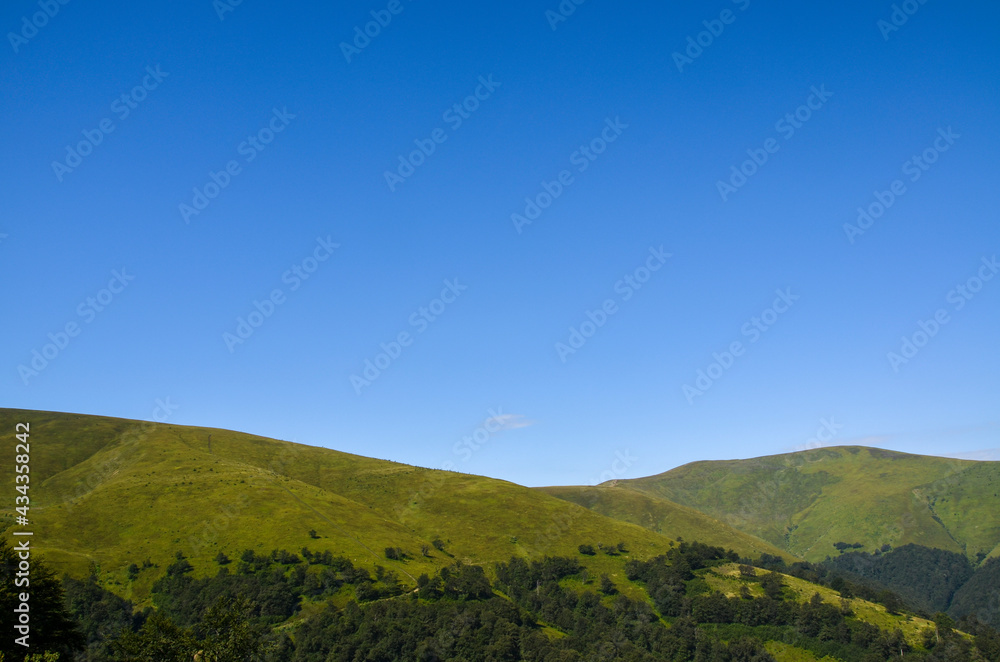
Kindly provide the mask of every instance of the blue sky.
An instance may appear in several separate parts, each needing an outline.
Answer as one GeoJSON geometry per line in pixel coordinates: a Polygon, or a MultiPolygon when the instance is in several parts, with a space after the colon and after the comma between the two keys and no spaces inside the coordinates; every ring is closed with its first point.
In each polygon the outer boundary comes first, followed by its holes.
{"type": "Polygon", "coordinates": [[[931,455],[989,451],[1000,446],[997,334],[1000,286],[992,260],[1000,251],[997,123],[1000,7],[988,2],[916,3],[844,2],[808,7],[751,2],[611,3],[547,1],[485,4],[404,1],[337,5],[210,2],[61,4],[17,0],[0,11],[5,41],[0,67],[4,113],[0,236],[3,308],[1,402],[5,406],[150,419],[167,415],[170,422],[228,428],[430,467],[446,466],[532,485],[585,483],[657,473],[691,460],[758,456],[821,444],[860,443],[931,455]]]}

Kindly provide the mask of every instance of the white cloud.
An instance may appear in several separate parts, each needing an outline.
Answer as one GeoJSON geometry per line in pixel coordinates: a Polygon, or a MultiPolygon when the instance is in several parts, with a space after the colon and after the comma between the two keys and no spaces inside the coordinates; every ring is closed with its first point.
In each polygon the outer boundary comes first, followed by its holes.
{"type": "Polygon", "coordinates": [[[536,421],[526,420],[523,415],[513,414],[501,414],[490,418],[485,422],[496,422],[500,426],[497,432],[527,427],[533,425],[536,421]]]}

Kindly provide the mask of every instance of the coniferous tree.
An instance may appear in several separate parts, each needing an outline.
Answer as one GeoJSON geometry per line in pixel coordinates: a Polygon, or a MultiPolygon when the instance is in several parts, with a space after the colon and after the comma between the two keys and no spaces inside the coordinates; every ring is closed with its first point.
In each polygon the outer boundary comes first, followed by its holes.
{"type": "Polygon", "coordinates": [[[21,659],[26,654],[58,653],[62,658],[69,659],[76,652],[84,649],[85,639],[64,605],[64,589],[52,571],[30,549],[26,560],[3,536],[0,540],[0,612],[5,626],[0,641],[0,652],[9,660],[21,659]],[[30,616],[28,648],[14,642],[19,633],[15,628],[15,609],[19,609],[21,594],[28,594],[28,608],[30,616]],[[30,564],[26,574],[18,577],[22,560],[30,564]],[[26,579],[31,583],[18,586],[16,581],[26,579]]]}

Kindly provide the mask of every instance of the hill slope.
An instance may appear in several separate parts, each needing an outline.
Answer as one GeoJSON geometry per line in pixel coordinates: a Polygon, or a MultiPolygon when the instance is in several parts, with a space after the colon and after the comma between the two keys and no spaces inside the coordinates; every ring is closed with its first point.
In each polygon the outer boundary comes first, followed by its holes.
{"type": "Polygon", "coordinates": [[[605,516],[639,525],[673,539],[696,540],[712,545],[741,551],[747,557],[756,558],[765,553],[792,560],[792,556],[772,544],[736,529],[695,509],[631,489],[609,486],[579,487],[553,487],[535,488],[546,493],[588,508],[605,516]]]}
{"type": "Polygon", "coordinates": [[[887,544],[897,546],[911,543],[962,553],[975,562],[997,551],[1000,538],[1000,463],[967,461],[914,455],[861,447],[836,447],[746,460],[695,462],[659,475],[639,479],[618,481],[618,486],[689,506],[810,561],[837,554],[836,542],[861,543],[868,552],[887,544]]]}
{"type": "MultiPolygon", "coordinates": [[[[192,577],[206,578],[199,588],[252,581],[297,587],[296,601],[307,593],[333,609],[362,594],[333,559],[312,567],[266,555],[272,549],[328,551],[361,566],[381,565],[410,578],[388,597],[361,598],[377,614],[394,602],[417,608],[432,601],[412,589],[418,574],[462,576],[455,559],[483,565],[486,572],[501,573],[496,563],[520,557],[566,556],[541,563],[556,568],[581,562],[588,572],[564,577],[565,588],[592,591],[589,597],[566,599],[590,611],[604,603],[608,614],[639,614],[642,624],[661,623],[619,599],[625,597],[658,607],[688,605],[705,630],[724,639],[749,634],[761,637],[779,660],[819,659],[833,643],[798,628],[799,618],[767,622],[751,600],[769,594],[763,579],[732,563],[737,556],[695,545],[677,545],[664,534],[688,536],[734,549],[747,557],[781,550],[692,509],[651,493],[654,487],[666,491],[665,483],[620,480],[618,487],[532,489],[493,479],[425,469],[229,431],[138,422],[102,417],[0,409],[0,426],[12,432],[17,421],[31,422],[31,525],[35,547],[49,564],[79,577],[94,568],[104,586],[141,604],[149,604],[152,585],[173,564],[158,592],[160,609],[194,609],[187,600],[192,577]],[[220,551],[232,556],[248,548],[262,552],[260,573],[254,574],[254,555],[235,566],[235,574],[219,573],[215,557],[220,551]],[[624,554],[578,554],[579,543],[624,543],[624,554]],[[400,547],[407,558],[389,561],[384,551],[400,547]],[[665,552],[677,572],[660,567],[665,552]],[[154,567],[126,569],[149,558],[154,567]],[[695,565],[702,556],[722,562],[695,565]],[[335,578],[329,585],[318,583],[321,576],[335,578]],[[682,594],[691,600],[671,601],[682,594]]],[[[917,650],[932,625],[857,599],[844,601],[832,590],[786,575],[783,600],[801,605],[785,611],[828,617],[852,626],[877,625],[889,638],[895,628],[917,650]]],[[[805,461],[821,463],[822,471],[801,470],[801,456],[776,469],[795,490],[777,484],[772,501],[795,516],[813,511],[824,498],[848,498],[831,489],[852,478],[831,454],[805,461]],[[792,510],[816,485],[820,491],[804,509],[792,510]]],[[[991,483],[989,471],[936,475],[924,465],[913,499],[926,499],[944,528],[949,521],[957,532],[976,525],[961,508],[976,507],[973,486],[991,483]]],[[[985,613],[999,564],[986,564],[978,582],[961,596],[965,613],[985,613]]],[[[320,602],[311,599],[278,628],[290,632],[322,623],[320,602]]],[[[531,633],[553,642],[571,635],[573,624],[588,622],[562,615],[531,633]]],[[[540,601],[541,575],[523,585],[525,605],[540,601]]],[[[14,482],[10,463],[0,466],[0,480],[14,482]]],[[[695,495],[705,494],[713,485],[683,485],[695,495]]],[[[715,482],[732,490],[732,477],[724,473],[715,482]]],[[[755,501],[740,514],[750,522],[755,501]]],[[[852,640],[841,627],[842,648],[852,640]]],[[[201,615],[192,611],[187,619],[194,623],[201,615]]],[[[375,572],[379,582],[393,574],[375,572]]],[[[874,459],[895,461],[873,451],[874,459]]],[[[853,458],[863,451],[844,450],[853,458]]]]}
{"type": "MultiPolygon", "coordinates": [[[[264,553],[276,548],[296,550],[308,545],[311,549],[345,556],[360,565],[384,564],[413,579],[422,572],[433,572],[457,559],[483,564],[516,556],[575,555],[579,543],[625,543],[631,552],[643,557],[662,553],[671,541],[640,526],[615,520],[542,492],[500,480],[419,468],[229,431],[138,422],[102,417],[0,409],[0,428],[13,431],[16,421],[31,422],[31,523],[36,547],[55,568],[79,577],[96,567],[109,587],[142,600],[157,572],[142,572],[137,580],[126,579],[126,566],[148,559],[163,568],[180,551],[197,567],[209,567],[218,551],[233,555],[248,547],[264,553]],[[384,549],[398,546],[410,558],[388,562],[384,549]],[[432,546],[436,538],[444,542],[442,551],[432,546]]],[[[13,466],[0,464],[0,482],[13,485],[13,466]]],[[[587,562],[598,572],[612,559],[601,555],[587,562]]],[[[12,515],[9,501],[2,513],[12,515]]]]}

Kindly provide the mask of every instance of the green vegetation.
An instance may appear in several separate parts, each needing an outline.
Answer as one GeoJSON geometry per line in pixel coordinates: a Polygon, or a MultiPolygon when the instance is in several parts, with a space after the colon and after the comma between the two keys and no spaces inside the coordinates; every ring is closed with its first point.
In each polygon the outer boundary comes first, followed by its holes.
{"type": "MultiPolygon", "coordinates": [[[[993,492],[996,463],[969,463],[855,448],[832,449],[732,463],[695,463],[660,476],[590,488],[527,488],[488,478],[424,469],[238,433],[104,418],[0,409],[0,425],[32,421],[31,521],[34,531],[33,632],[42,632],[47,648],[32,654],[60,654],[63,662],[138,660],[289,660],[640,660],[868,662],[895,659],[1000,662],[1000,638],[990,626],[1000,623],[1000,560],[993,492]],[[66,574],[61,585],[47,566],[66,574]]],[[[11,560],[6,553],[0,607],[12,614],[11,560]]],[[[7,661],[22,661],[25,651],[0,648],[7,661]]],[[[13,480],[9,465],[0,465],[0,480],[13,480]]],[[[13,512],[6,505],[0,529],[13,512]]]]}
{"type": "Polygon", "coordinates": [[[747,662],[811,660],[870,662],[896,659],[995,662],[1000,654],[1000,635],[971,620],[962,624],[971,628],[969,635],[954,630],[956,623],[941,613],[934,622],[884,614],[878,623],[869,615],[880,608],[859,599],[841,600],[833,592],[788,575],[741,568],[735,552],[697,543],[683,543],[648,561],[622,560],[618,585],[605,574],[594,587],[578,557],[511,558],[488,569],[456,562],[432,576],[421,574],[414,588],[404,587],[390,571],[380,568],[374,577],[344,559],[304,550],[302,556],[278,549],[265,556],[246,549],[233,574],[221,567],[215,576],[199,579],[185,558],[176,559],[152,588],[155,609],[133,614],[132,605],[98,587],[92,577],[83,583],[71,580],[66,602],[88,637],[89,655],[77,658],[94,662],[187,662],[199,651],[212,662],[324,662],[328,660],[523,660],[534,661],[600,659],[627,661],[677,660],[747,662]],[[642,599],[633,599],[618,590],[620,583],[641,587],[642,599]]]}
{"type": "Polygon", "coordinates": [[[973,617],[985,623],[991,624],[996,628],[1000,623],[1000,558],[992,558],[983,564],[962,587],[957,590],[952,599],[948,612],[952,617],[959,619],[973,617]]]}
{"type": "Polygon", "coordinates": [[[884,554],[850,553],[832,559],[825,564],[847,575],[865,579],[883,586],[895,592],[909,604],[927,613],[947,611],[956,592],[973,577],[974,569],[965,555],[910,544],[884,554]]]}

